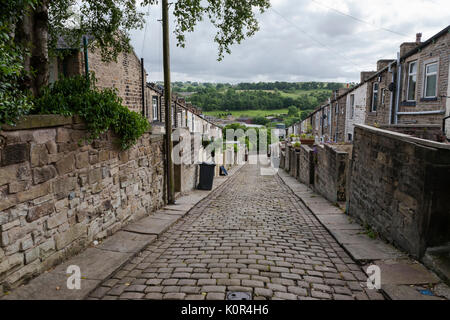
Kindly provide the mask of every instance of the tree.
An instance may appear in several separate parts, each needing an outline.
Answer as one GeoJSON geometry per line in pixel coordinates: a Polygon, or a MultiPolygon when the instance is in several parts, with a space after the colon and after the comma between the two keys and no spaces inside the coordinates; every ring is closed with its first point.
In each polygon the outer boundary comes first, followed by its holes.
{"type": "Polygon", "coordinates": [[[297,107],[293,106],[289,106],[291,107],[288,107],[288,116],[291,117],[296,117],[298,115],[298,111],[297,107]]]}
{"type": "MultiPolygon", "coordinates": [[[[30,55],[25,57],[24,65],[26,70],[31,71],[32,76],[27,83],[33,94],[38,95],[42,87],[47,84],[49,73],[49,56],[56,53],[56,46],[61,37],[68,46],[79,47],[83,35],[88,35],[96,40],[90,44],[93,48],[99,49],[104,61],[116,61],[119,52],[131,51],[129,30],[142,28],[144,21],[144,14],[140,12],[137,0],[110,0],[106,1],[90,0],[37,0],[31,1],[21,0],[16,2],[21,10],[16,10],[20,17],[19,21],[5,21],[15,25],[15,41],[19,46],[30,50],[30,55]]],[[[270,7],[270,0],[229,1],[225,0],[176,0],[173,13],[176,19],[176,24],[174,32],[180,46],[185,47],[185,33],[194,31],[196,24],[206,16],[218,30],[214,40],[218,45],[218,60],[223,59],[224,53],[231,53],[230,47],[234,44],[239,43],[246,37],[252,36],[258,29],[258,23],[256,17],[256,8],[262,13],[270,7]]],[[[158,0],[143,0],[141,6],[158,4],[158,0]]]]}
{"type": "Polygon", "coordinates": [[[21,84],[25,83],[26,75],[23,63],[23,57],[28,54],[18,46],[16,44],[13,37],[17,17],[24,15],[27,8],[35,5],[36,1],[32,0],[24,0],[20,1],[2,1],[2,10],[0,10],[0,129],[2,124],[12,124],[21,116],[31,108],[31,102],[27,94],[21,84]]]}

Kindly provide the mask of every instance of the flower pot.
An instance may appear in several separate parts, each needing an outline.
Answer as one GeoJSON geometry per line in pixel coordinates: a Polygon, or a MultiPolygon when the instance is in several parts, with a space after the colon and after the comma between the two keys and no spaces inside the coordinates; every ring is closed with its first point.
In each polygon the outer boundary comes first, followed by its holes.
{"type": "Polygon", "coordinates": [[[300,142],[301,140],[301,144],[307,145],[310,146],[314,145],[315,141],[315,139],[301,139],[300,142]]]}

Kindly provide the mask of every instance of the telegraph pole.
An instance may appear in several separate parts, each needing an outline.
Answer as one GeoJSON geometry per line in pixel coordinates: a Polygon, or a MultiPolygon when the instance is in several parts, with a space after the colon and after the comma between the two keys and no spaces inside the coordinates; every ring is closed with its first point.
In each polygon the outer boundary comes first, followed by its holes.
{"type": "Polygon", "coordinates": [[[172,138],[171,107],[171,91],[170,68],[169,32],[169,7],[168,0],[162,0],[162,12],[163,34],[163,54],[164,76],[164,89],[165,111],[165,123],[166,139],[165,139],[167,179],[167,195],[168,203],[172,205],[175,201],[174,192],[174,171],[172,159],[172,138]]]}

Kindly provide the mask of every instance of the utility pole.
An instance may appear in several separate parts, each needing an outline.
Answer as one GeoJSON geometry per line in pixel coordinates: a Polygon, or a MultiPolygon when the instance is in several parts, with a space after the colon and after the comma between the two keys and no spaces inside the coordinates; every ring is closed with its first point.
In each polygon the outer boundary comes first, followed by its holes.
{"type": "Polygon", "coordinates": [[[166,157],[167,187],[167,195],[168,203],[172,205],[175,201],[174,192],[174,171],[172,159],[172,134],[171,111],[171,96],[170,63],[169,36],[169,7],[168,0],[162,0],[162,12],[163,34],[163,54],[164,76],[164,89],[165,111],[165,125],[166,137],[165,141],[166,157]]]}

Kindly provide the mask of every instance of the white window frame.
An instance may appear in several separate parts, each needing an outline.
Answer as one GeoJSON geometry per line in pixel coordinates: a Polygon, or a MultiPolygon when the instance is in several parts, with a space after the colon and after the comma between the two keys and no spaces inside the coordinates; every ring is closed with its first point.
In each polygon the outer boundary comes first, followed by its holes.
{"type": "Polygon", "coordinates": [[[435,62],[431,62],[425,65],[424,74],[424,98],[435,98],[437,97],[438,85],[438,63],[437,61],[435,62]],[[436,81],[435,92],[433,96],[426,96],[427,92],[428,76],[430,76],[431,75],[435,75],[436,77],[436,81]],[[427,67],[431,66],[429,65],[436,65],[436,71],[428,74],[427,71],[427,67]]]}
{"type": "Polygon", "coordinates": [[[381,91],[381,106],[384,106],[385,102],[386,89],[384,87],[381,91]]]}
{"type": "Polygon", "coordinates": [[[152,96],[152,104],[153,116],[153,120],[156,121],[158,120],[158,97],[156,96],[152,96]]]}
{"type": "Polygon", "coordinates": [[[416,97],[417,79],[417,72],[418,68],[417,64],[417,60],[415,61],[413,61],[408,64],[408,79],[407,84],[406,101],[411,102],[412,102],[416,101],[416,97]],[[410,100],[409,98],[410,90],[410,85],[411,77],[414,76],[416,77],[415,84],[414,95],[414,99],[410,100]],[[414,64],[415,66],[415,72],[411,72],[411,68],[414,64]]]}
{"type": "Polygon", "coordinates": [[[379,83],[378,82],[374,82],[372,88],[372,97],[371,112],[375,112],[377,111],[378,103],[379,85],[379,83]],[[376,106],[375,103],[375,92],[376,94],[376,106]],[[375,87],[376,85],[377,89],[375,91],[375,87]],[[375,110],[374,108],[375,106],[375,110]]]}

